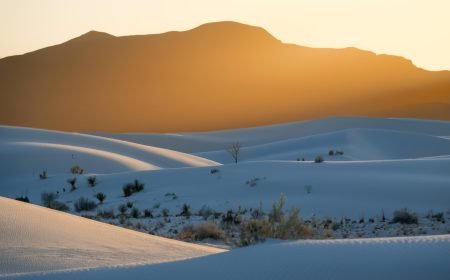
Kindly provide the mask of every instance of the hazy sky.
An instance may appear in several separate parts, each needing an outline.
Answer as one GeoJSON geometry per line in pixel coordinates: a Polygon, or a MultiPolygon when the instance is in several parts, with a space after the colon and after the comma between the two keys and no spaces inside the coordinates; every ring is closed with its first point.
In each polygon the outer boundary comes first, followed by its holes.
{"type": "Polygon", "coordinates": [[[450,69],[450,0],[279,0],[275,1],[255,0],[121,0],[0,0],[0,57],[18,54],[60,43],[91,30],[105,31],[114,35],[144,34],[157,33],[173,30],[186,30],[203,23],[214,21],[231,20],[263,27],[282,41],[315,47],[343,47],[352,46],[377,52],[404,56],[412,60],[417,66],[431,70],[450,69]]]}

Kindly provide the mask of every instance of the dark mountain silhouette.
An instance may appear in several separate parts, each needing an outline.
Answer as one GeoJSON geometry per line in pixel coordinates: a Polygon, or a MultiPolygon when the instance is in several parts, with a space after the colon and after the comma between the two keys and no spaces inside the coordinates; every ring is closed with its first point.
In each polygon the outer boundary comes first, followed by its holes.
{"type": "Polygon", "coordinates": [[[117,37],[104,33],[92,31],[59,45],[49,47],[19,56],[8,57],[0,60],[0,124],[16,125],[74,131],[153,132],[192,131],[245,127],[340,115],[429,118],[450,120],[450,75],[449,71],[431,72],[415,67],[410,61],[397,56],[379,55],[354,48],[336,49],[317,49],[282,43],[263,29],[233,22],[217,22],[203,25],[188,31],[149,35],[117,37]]]}

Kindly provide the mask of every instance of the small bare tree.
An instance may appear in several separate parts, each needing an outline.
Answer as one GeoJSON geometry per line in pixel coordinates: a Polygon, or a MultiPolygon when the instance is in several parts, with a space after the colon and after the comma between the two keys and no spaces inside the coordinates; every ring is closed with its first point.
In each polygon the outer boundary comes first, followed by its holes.
{"type": "Polygon", "coordinates": [[[237,165],[238,161],[240,152],[241,144],[240,142],[232,142],[227,148],[227,152],[231,155],[234,160],[234,161],[237,165]]]}

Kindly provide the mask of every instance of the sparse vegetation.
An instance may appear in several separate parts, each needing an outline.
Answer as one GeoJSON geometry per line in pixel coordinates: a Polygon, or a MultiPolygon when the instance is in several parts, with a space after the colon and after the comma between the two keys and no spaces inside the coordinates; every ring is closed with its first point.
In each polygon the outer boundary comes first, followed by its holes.
{"type": "Polygon", "coordinates": [[[77,189],[76,186],[77,178],[75,177],[73,178],[71,178],[67,180],[67,184],[68,182],[71,187],[71,190],[70,191],[72,192],[76,190],[77,189]]]}
{"type": "Polygon", "coordinates": [[[48,178],[48,176],[47,171],[44,170],[43,172],[39,174],[39,178],[42,180],[44,180],[48,178]]]}
{"type": "Polygon", "coordinates": [[[91,211],[95,209],[96,209],[97,205],[94,201],[92,201],[85,197],[81,197],[74,203],[74,207],[77,212],[86,211],[91,211]]]}
{"type": "Polygon", "coordinates": [[[265,220],[251,219],[244,222],[240,227],[240,238],[242,246],[247,246],[259,242],[263,241],[267,238],[272,236],[272,228],[269,222],[265,220]]]}
{"type": "Polygon", "coordinates": [[[89,176],[87,179],[88,185],[91,187],[95,187],[97,184],[97,180],[96,176],[89,176]]]}
{"type": "Polygon", "coordinates": [[[227,147],[227,151],[231,156],[236,164],[238,163],[239,158],[240,154],[241,144],[240,142],[233,142],[227,147]]]}
{"type": "Polygon", "coordinates": [[[246,184],[250,186],[250,187],[254,187],[257,186],[258,182],[262,179],[259,177],[254,177],[256,178],[252,178],[251,180],[246,181],[246,184]]]}
{"type": "Polygon", "coordinates": [[[73,174],[83,174],[84,172],[84,168],[83,170],[80,166],[76,165],[74,167],[73,165],[70,169],[70,172],[73,174]]]}
{"type": "Polygon", "coordinates": [[[286,198],[284,194],[280,194],[279,200],[272,205],[272,208],[270,212],[269,213],[269,221],[273,224],[281,222],[284,214],[283,213],[283,208],[285,204],[286,200],[286,198]]]}
{"type": "Polygon", "coordinates": [[[103,205],[103,202],[106,198],[107,197],[106,194],[105,194],[101,192],[100,192],[95,195],[95,196],[101,205],[102,203],[103,205]]]}
{"type": "Polygon", "coordinates": [[[164,217],[168,217],[170,213],[169,209],[167,208],[163,208],[161,211],[161,215],[164,217]]]}
{"type": "Polygon", "coordinates": [[[418,222],[418,216],[414,213],[410,211],[406,208],[405,208],[398,210],[394,211],[392,222],[394,223],[409,224],[417,224],[418,222]]]}
{"type": "Polygon", "coordinates": [[[190,209],[190,205],[186,204],[185,202],[182,206],[182,210],[180,214],[180,216],[188,217],[188,219],[191,215],[190,209]]]}
{"type": "Polygon", "coordinates": [[[195,241],[203,240],[208,238],[216,240],[223,240],[225,237],[225,233],[219,226],[212,222],[206,222],[196,226],[190,225],[185,226],[181,232],[177,235],[178,239],[187,241],[191,240],[192,241],[197,240],[195,241]]]}
{"type": "Polygon", "coordinates": [[[112,209],[108,210],[101,210],[97,212],[97,216],[98,218],[107,219],[111,219],[115,218],[114,210],[112,209]]]}
{"type": "Polygon", "coordinates": [[[320,163],[324,162],[324,158],[321,156],[316,156],[314,160],[315,163],[320,163]]]}
{"type": "Polygon", "coordinates": [[[70,209],[66,204],[57,200],[59,196],[58,195],[58,194],[51,192],[45,192],[41,194],[41,198],[42,204],[43,206],[48,208],[60,211],[69,211],[70,209]]]}
{"type": "Polygon", "coordinates": [[[21,195],[21,196],[15,198],[15,200],[24,202],[29,203],[30,203],[30,201],[28,197],[29,196],[25,196],[21,195]]]}
{"type": "Polygon", "coordinates": [[[290,211],[287,219],[282,215],[281,221],[276,228],[274,233],[274,237],[281,239],[290,239],[294,240],[299,239],[309,238],[312,234],[311,230],[303,223],[299,217],[299,209],[295,208],[290,211]]]}
{"type": "Polygon", "coordinates": [[[214,168],[210,170],[210,174],[220,173],[220,170],[216,168],[214,168]]]}
{"type": "Polygon", "coordinates": [[[123,215],[126,213],[128,208],[127,205],[123,204],[119,205],[118,208],[119,212],[123,215]]]}
{"type": "Polygon", "coordinates": [[[144,212],[144,217],[149,218],[153,218],[153,214],[151,210],[152,209],[145,209],[144,212]]]}
{"type": "Polygon", "coordinates": [[[133,218],[139,218],[141,214],[140,210],[139,209],[135,207],[136,208],[132,208],[131,213],[130,213],[133,218]]]}
{"type": "Polygon", "coordinates": [[[142,191],[144,188],[144,184],[142,183],[138,180],[134,180],[134,182],[125,184],[123,187],[123,193],[125,197],[128,197],[135,193],[142,191]]]}
{"type": "Polygon", "coordinates": [[[203,217],[204,220],[207,220],[210,216],[214,215],[215,211],[211,208],[205,205],[204,206],[203,205],[199,211],[198,210],[198,215],[203,217]]]}

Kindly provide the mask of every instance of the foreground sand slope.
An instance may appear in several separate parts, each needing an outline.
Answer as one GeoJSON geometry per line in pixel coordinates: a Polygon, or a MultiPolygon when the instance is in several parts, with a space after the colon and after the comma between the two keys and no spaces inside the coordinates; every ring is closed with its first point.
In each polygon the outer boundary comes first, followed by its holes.
{"type": "Polygon", "coordinates": [[[214,279],[218,280],[241,279],[257,279],[261,280],[286,279],[346,279],[365,279],[369,280],[390,279],[431,279],[436,280],[447,279],[450,274],[449,262],[450,258],[450,235],[440,235],[438,236],[340,240],[281,242],[234,250],[227,253],[178,262],[128,268],[107,269],[29,276],[23,278],[28,279],[106,279],[110,280],[121,279],[151,279],[175,279],[214,279]]]}
{"type": "Polygon", "coordinates": [[[201,256],[224,251],[219,249],[171,240],[129,230],[33,205],[20,202],[0,197],[0,259],[0,277],[17,273],[25,273],[111,266],[158,263],[201,256]]]}

